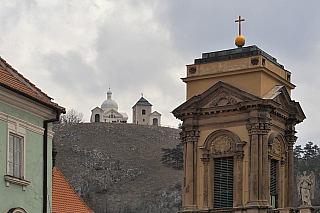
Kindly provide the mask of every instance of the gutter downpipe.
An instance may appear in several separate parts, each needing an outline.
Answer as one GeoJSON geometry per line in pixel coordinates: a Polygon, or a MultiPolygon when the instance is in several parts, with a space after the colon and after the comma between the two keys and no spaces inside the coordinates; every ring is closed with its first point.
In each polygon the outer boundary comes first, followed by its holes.
{"type": "Polygon", "coordinates": [[[44,137],[43,156],[43,160],[44,164],[43,169],[44,169],[43,174],[43,213],[47,213],[47,195],[48,191],[47,186],[48,182],[47,181],[47,173],[48,165],[47,167],[48,160],[47,162],[48,152],[48,143],[47,145],[48,137],[48,123],[54,122],[55,121],[59,121],[60,117],[61,110],[57,110],[56,113],[56,118],[45,120],[43,125],[44,127],[44,137]]]}

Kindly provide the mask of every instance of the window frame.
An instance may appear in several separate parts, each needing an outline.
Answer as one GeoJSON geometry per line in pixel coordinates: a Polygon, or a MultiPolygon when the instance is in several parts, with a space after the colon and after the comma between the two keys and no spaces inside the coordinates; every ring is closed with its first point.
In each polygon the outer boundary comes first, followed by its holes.
{"type": "Polygon", "coordinates": [[[145,115],[146,114],[146,110],[144,109],[142,109],[142,115],[145,115]]]}
{"type": "Polygon", "coordinates": [[[12,176],[16,178],[23,179],[23,162],[24,164],[23,158],[24,150],[23,146],[24,142],[22,137],[15,134],[9,133],[9,144],[8,148],[9,152],[8,162],[7,166],[8,166],[7,170],[7,174],[12,176]],[[20,167],[20,168],[17,175],[17,173],[16,169],[15,169],[18,164],[20,167]],[[18,139],[19,141],[19,150],[18,150],[16,145],[17,145],[16,140],[18,139]],[[17,154],[21,156],[19,156],[20,162],[18,163],[16,162],[17,158],[17,154]],[[12,150],[12,161],[10,161],[10,158],[11,154],[10,150],[12,150]],[[10,164],[12,164],[12,173],[10,173],[10,164]],[[11,138],[13,138],[12,143],[12,149],[10,145],[10,143],[11,145],[11,138]]]}
{"type": "MultiPolygon", "coordinates": [[[[239,197],[235,196],[236,189],[243,190],[243,180],[236,171],[236,168],[238,172],[239,167],[242,167],[243,163],[244,152],[243,147],[247,142],[240,140],[239,136],[235,133],[229,130],[223,129],[218,130],[214,131],[208,135],[204,142],[202,146],[199,146],[199,149],[203,150],[203,156],[206,155],[208,156],[208,161],[204,160],[203,162],[210,162],[206,165],[203,166],[208,168],[204,170],[205,176],[207,183],[203,185],[204,200],[210,209],[221,209],[214,207],[214,173],[215,169],[214,162],[216,158],[233,157],[233,173],[234,177],[233,182],[233,207],[227,207],[222,209],[228,209],[232,208],[236,206],[242,205],[242,201],[239,197]],[[229,150],[220,150],[219,147],[221,146],[217,146],[217,150],[211,148],[211,145],[216,143],[215,140],[221,136],[227,136],[231,138],[233,142],[228,145],[229,150]],[[237,181],[240,180],[240,182],[237,181]]],[[[204,179],[204,183],[206,182],[204,179]]]]}
{"type": "Polygon", "coordinates": [[[26,129],[22,127],[19,123],[20,122],[8,121],[7,132],[7,146],[6,150],[7,154],[6,169],[6,173],[4,176],[7,188],[10,184],[11,183],[23,186],[22,187],[23,191],[25,191],[27,184],[28,186],[31,182],[26,180],[26,129]],[[9,168],[10,158],[9,160],[10,154],[9,150],[10,148],[10,136],[12,136],[17,137],[21,139],[21,153],[20,166],[21,164],[20,173],[20,177],[17,177],[10,175],[9,168]]]}
{"type": "MultiPolygon", "coordinates": [[[[235,170],[235,160],[233,155],[229,155],[231,156],[228,156],[212,158],[213,164],[213,170],[211,174],[213,174],[213,191],[212,195],[213,201],[213,206],[215,209],[228,208],[232,208],[234,207],[235,191],[234,186],[235,188],[235,179],[234,175],[236,171],[235,170]],[[216,183],[217,179],[221,181],[223,179],[219,178],[216,178],[216,175],[222,167],[216,169],[216,165],[219,160],[221,163],[232,162],[232,168],[233,169],[229,170],[230,166],[223,171],[225,171],[232,172],[231,179],[232,180],[229,180],[227,185],[224,185],[224,186],[228,188],[227,193],[225,191],[224,193],[220,191],[219,196],[218,195],[218,194],[215,190],[217,186],[221,186],[224,184],[218,183],[216,186],[216,183]],[[228,205],[224,206],[221,203],[221,198],[219,199],[219,197],[222,197],[222,199],[227,200],[228,200],[228,205]],[[227,194],[231,194],[231,201],[230,199],[230,195],[227,194]],[[231,188],[228,187],[231,185],[231,188]],[[232,191],[232,193],[229,192],[232,191]],[[216,198],[217,195],[217,200],[216,198]]],[[[229,176],[230,176],[223,172],[220,174],[224,174],[224,177],[229,176]]]]}

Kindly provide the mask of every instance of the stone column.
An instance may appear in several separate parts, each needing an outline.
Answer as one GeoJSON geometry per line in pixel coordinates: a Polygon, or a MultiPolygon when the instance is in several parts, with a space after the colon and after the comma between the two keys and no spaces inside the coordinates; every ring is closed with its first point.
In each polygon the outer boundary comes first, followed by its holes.
{"type": "Polygon", "coordinates": [[[204,166],[203,185],[204,183],[203,190],[203,210],[207,210],[209,209],[208,202],[208,177],[209,179],[208,172],[208,166],[210,159],[209,154],[206,153],[202,155],[204,157],[200,159],[203,162],[204,166]]]}
{"type": "Polygon", "coordinates": [[[247,127],[250,139],[249,167],[249,199],[248,206],[254,206],[261,205],[268,206],[269,204],[268,198],[269,196],[268,186],[269,182],[268,177],[269,172],[268,147],[268,134],[270,130],[270,124],[269,126],[270,117],[269,112],[265,111],[261,111],[257,109],[250,111],[249,118],[249,122],[247,125],[247,127]]]}
{"type": "Polygon", "coordinates": [[[181,134],[184,140],[185,146],[183,147],[187,148],[184,151],[185,156],[184,165],[185,170],[184,173],[184,183],[183,196],[184,194],[183,201],[184,199],[183,208],[185,210],[196,210],[197,208],[197,153],[197,146],[199,135],[199,131],[191,130],[193,131],[185,131],[181,134]]]}

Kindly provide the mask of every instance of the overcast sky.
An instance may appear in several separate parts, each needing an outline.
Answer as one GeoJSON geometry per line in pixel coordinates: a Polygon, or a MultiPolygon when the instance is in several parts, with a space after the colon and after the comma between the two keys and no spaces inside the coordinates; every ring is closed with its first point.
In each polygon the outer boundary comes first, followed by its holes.
{"type": "Polygon", "coordinates": [[[242,24],[242,34],[246,39],[246,45],[256,45],[274,57],[292,73],[292,81],[297,87],[292,93],[292,98],[300,103],[307,117],[305,121],[297,126],[299,144],[304,144],[308,141],[312,141],[320,145],[320,116],[318,112],[320,104],[320,94],[318,90],[320,81],[319,69],[320,45],[320,1],[262,0],[241,1],[187,0],[114,0],[109,1],[89,0],[2,0],[0,7],[0,55],[23,75],[40,88],[62,106],[82,112],[88,122],[93,107],[99,106],[106,98],[106,93],[110,83],[114,101],[118,102],[120,112],[126,112],[132,123],[132,107],[139,99],[142,91],[144,96],[162,116],[162,124],[177,126],[179,122],[170,112],[185,100],[185,84],[179,79],[186,76],[185,65],[193,63],[195,58],[200,58],[202,53],[234,48],[234,40],[238,33],[238,25],[234,22],[240,14],[246,20],[242,24]]]}

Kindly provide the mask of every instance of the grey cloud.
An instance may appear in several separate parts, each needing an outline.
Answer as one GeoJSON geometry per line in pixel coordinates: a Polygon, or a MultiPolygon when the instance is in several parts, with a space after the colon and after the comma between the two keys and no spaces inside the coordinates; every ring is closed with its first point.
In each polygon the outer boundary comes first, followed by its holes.
{"type": "MultiPolygon", "coordinates": [[[[320,35],[319,23],[320,17],[318,10],[320,3],[287,0],[281,1],[272,0],[268,1],[251,0],[247,1],[215,0],[189,1],[149,0],[108,1],[112,6],[93,0],[89,2],[74,2],[58,1],[57,3],[40,5],[40,1],[34,1],[29,5],[25,1],[22,7],[15,7],[14,3],[8,1],[0,7],[0,30],[3,35],[0,39],[0,49],[3,57],[10,56],[8,63],[31,66],[36,63],[38,69],[50,74],[47,80],[51,82],[47,84],[35,79],[30,79],[51,96],[61,101],[61,105],[83,112],[88,121],[91,108],[101,104],[105,98],[105,94],[110,83],[114,99],[118,102],[119,110],[127,112],[131,120],[131,108],[143,92],[148,100],[154,105],[154,109],[163,114],[165,124],[177,125],[179,121],[175,120],[169,112],[185,101],[185,85],[178,77],[185,77],[185,65],[190,64],[204,52],[234,48],[234,40],[238,32],[238,26],[234,21],[240,15],[247,20],[242,25],[242,31],[248,45],[256,45],[278,59],[292,74],[292,82],[298,86],[292,93],[293,99],[300,102],[307,116],[307,120],[297,126],[299,139],[298,143],[304,143],[309,140],[319,143],[318,127],[320,118],[317,114],[320,99],[317,90],[320,79],[318,72],[319,63],[320,35]],[[23,20],[28,20],[29,25],[24,27],[23,20]],[[53,89],[47,85],[56,85],[53,89]],[[25,34],[26,30],[31,34],[25,34]],[[39,46],[39,50],[34,46],[39,46]]],[[[34,76],[33,72],[26,69],[26,77],[34,76]]]]}

